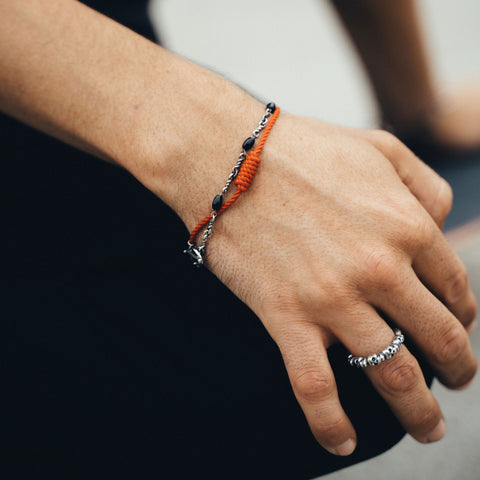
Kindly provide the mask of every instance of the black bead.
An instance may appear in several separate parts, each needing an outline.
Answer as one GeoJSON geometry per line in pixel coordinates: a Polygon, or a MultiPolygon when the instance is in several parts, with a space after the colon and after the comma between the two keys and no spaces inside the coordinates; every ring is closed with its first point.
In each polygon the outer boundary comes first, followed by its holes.
{"type": "Polygon", "coordinates": [[[272,112],[270,113],[274,113],[274,112],[276,108],[276,107],[275,103],[271,102],[267,104],[266,107],[268,109],[272,112]]]}
{"type": "Polygon", "coordinates": [[[255,137],[249,137],[243,142],[242,147],[245,151],[249,151],[254,145],[255,141],[255,137]]]}
{"type": "Polygon", "coordinates": [[[220,210],[223,205],[223,196],[221,195],[216,195],[213,200],[212,203],[212,209],[216,211],[220,210]]]}

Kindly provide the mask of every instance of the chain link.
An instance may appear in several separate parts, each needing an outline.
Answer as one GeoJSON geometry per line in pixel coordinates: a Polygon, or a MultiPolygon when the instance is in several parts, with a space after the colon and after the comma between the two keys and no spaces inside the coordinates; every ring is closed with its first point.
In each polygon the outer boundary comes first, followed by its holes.
{"type": "MultiPolygon", "coordinates": [[[[206,247],[206,243],[212,234],[213,225],[218,215],[217,210],[213,210],[210,214],[210,220],[202,235],[202,240],[200,245],[198,248],[194,243],[187,242],[187,248],[184,253],[189,254],[194,265],[199,266],[204,263],[204,255],[206,247]]],[[[247,156],[247,151],[242,149],[237,161],[232,169],[224,186],[220,194],[222,197],[226,195],[232,183],[237,176],[247,156]]],[[[251,136],[257,139],[262,131],[265,129],[273,112],[268,107],[258,124],[257,128],[253,131],[251,136]]]]}

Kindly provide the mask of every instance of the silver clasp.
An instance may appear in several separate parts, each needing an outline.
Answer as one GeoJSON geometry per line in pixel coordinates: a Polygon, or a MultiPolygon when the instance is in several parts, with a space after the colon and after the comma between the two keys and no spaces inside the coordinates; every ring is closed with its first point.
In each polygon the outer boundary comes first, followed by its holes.
{"type": "Polygon", "coordinates": [[[195,244],[188,242],[187,243],[187,249],[184,250],[183,253],[187,254],[192,262],[194,266],[200,267],[204,262],[203,256],[201,247],[197,248],[195,244]]]}

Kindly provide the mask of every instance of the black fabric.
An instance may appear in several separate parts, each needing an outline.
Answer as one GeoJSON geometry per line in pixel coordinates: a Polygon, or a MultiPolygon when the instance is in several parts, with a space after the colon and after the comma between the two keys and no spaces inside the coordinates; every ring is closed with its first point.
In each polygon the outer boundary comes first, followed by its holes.
{"type": "MultiPolygon", "coordinates": [[[[341,459],[324,452],[316,443],[293,396],[279,352],[257,318],[207,271],[194,269],[181,252],[188,233],[173,213],[123,170],[104,163],[2,116],[0,120],[0,135],[2,174],[1,212],[4,246],[1,252],[2,278],[1,364],[2,404],[0,425],[2,478],[140,478],[191,478],[308,479],[370,457],[392,446],[404,435],[402,429],[361,372],[346,365],[346,352],[339,346],[330,351],[343,404],[358,430],[359,447],[353,456],[341,459]]],[[[153,35],[144,10],[140,8],[132,25],[125,13],[143,2],[88,2],[142,32],[153,35]]]]}
{"type": "MultiPolygon", "coordinates": [[[[155,36],[151,23],[149,20],[147,11],[149,0],[82,0],[83,3],[122,24],[142,35],[153,40],[155,36]]],[[[158,32],[157,39],[158,40],[158,32]]]]}

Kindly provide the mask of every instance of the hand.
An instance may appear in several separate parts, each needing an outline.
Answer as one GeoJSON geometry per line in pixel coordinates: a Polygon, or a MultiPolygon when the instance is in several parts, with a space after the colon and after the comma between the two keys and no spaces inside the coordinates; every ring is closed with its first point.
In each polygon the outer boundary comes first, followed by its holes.
{"type": "Polygon", "coordinates": [[[424,127],[431,142],[440,147],[448,147],[455,150],[468,150],[480,148],[480,85],[470,85],[458,90],[445,91],[440,95],[436,106],[426,118],[424,127]]]}
{"type": "MultiPolygon", "coordinates": [[[[474,319],[476,307],[463,266],[446,243],[433,219],[441,225],[450,207],[451,193],[447,185],[392,137],[383,133],[354,131],[282,114],[264,148],[262,164],[250,189],[217,223],[208,247],[208,262],[213,272],[256,312],[281,350],[296,395],[316,438],[326,448],[338,454],[350,454],[355,442],[355,433],[340,404],[325,348],[339,340],[355,355],[374,353],[386,347],[394,335],[379,313],[388,316],[425,354],[446,386],[462,387],[474,376],[477,366],[464,328],[474,319]]],[[[213,195],[222,187],[241,144],[264,109],[248,95],[222,79],[167,52],[77,2],[23,2],[1,2],[1,48],[0,109],[67,142],[122,165],[178,212],[190,229],[207,212],[213,195]]],[[[365,372],[408,431],[420,441],[433,441],[442,435],[441,410],[425,384],[417,362],[405,347],[395,357],[365,372]]]]}
{"type": "Polygon", "coordinates": [[[392,121],[392,127],[395,132],[408,143],[417,144],[428,147],[445,148],[460,152],[474,150],[480,148],[480,85],[469,85],[461,89],[445,91],[438,95],[435,102],[417,119],[402,125],[396,125],[392,121]]]}
{"type": "MultiPolygon", "coordinates": [[[[451,388],[462,388],[474,377],[477,365],[464,327],[470,325],[476,314],[476,305],[464,266],[446,242],[439,228],[451,207],[451,191],[447,184],[391,135],[383,132],[346,129],[282,113],[265,145],[260,167],[250,188],[232,208],[218,219],[208,245],[207,260],[212,271],[258,315],[281,351],[295,395],[318,442],[329,451],[343,455],[352,453],[356,442],[355,432],[341,405],[325,349],[338,340],[353,354],[364,356],[378,352],[391,343],[394,333],[382,317],[386,317],[420,348],[436,371],[441,382],[451,388]]],[[[445,433],[440,407],[427,387],[417,361],[405,346],[396,355],[378,366],[365,369],[365,373],[407,431],[420,442],[436,441],[445,433]]]]}

